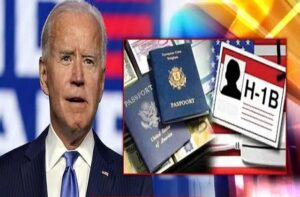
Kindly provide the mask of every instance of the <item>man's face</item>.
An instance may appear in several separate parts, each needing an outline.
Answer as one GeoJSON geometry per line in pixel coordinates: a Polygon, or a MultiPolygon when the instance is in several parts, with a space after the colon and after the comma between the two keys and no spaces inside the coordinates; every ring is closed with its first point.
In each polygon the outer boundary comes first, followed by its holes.
{"type": "Polygon", "coordinates": [[[100,64],[100,34],[99,25],[93,17],[87,14],[79,13],[64,12],[56,16],[54,20],[51,37],[49,44],[49,52],[47,60],[40,61],[40,75],[42,88],[45,94],[49,95],[51,122],[55,130],[61,130],[58,132],[64,132],[67,130],[83,132],[87,132],[91,127],[93,118],[96,112],[98,104],[102,98],[104,79],[104,72],[100,64]]]}

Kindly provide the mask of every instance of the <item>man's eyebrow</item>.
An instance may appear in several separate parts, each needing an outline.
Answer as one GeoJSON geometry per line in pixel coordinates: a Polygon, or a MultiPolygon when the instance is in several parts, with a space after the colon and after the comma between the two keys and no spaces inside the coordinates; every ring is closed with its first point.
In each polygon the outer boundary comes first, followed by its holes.
{"type": "Polygon", "coordinates": [[[60,53],[58,54],[65,55],[73,55],[76,53],[74,51],[70,50],[63,50],[58,52],[60,53]]]}
{"type": "Polygon", "coordinates": [[[97,56],[93,55],[82,55],[83,58],[95,58],[97,56]]]}

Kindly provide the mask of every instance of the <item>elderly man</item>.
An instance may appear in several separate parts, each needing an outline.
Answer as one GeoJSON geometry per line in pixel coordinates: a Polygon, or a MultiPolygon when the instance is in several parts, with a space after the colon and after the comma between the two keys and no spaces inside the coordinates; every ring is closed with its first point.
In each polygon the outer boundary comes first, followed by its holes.
{"type": "Polygon", "coordinates": [[[103,93],[105,72],[106,36],[102,17],[97,9],[85,2],[69,1],[59,4],[52,10],[47,19],[42,32],[42,56],[39,63],[40,71],[40,84],[44,93],[49,96],[51,124],[37,139],[14,150],[0,157],[0,196],[77,196],[132,195],[139,196],[152,194],[152,188],[151,177],[122,176],[122,158],[104,145],[92,130],[92,122],[103,93]]]}

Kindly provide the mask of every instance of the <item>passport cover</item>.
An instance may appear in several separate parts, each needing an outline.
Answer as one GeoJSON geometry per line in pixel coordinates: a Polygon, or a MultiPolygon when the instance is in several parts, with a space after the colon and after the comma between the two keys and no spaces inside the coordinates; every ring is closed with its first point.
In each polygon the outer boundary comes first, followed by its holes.
{"type": "Polygon", "coordinates": [[[208,114],[209,108],[207,104],[198,72],[192,50],[190,44],[184,44],[168,47],[153,50],[149,52],[149,62],[152,67],[154,85],[162,122],[167,123],[176,122],[208,114]]]}
{"type": "Polygon", "coordinates": [[[137,146],[140,153],[150,172],[154,172],[158,167],[186,143],[190,138],[190,134],[187,127],[184,123],[178,123],[170,125],[163,125],[160,121],[160,119],[153,95],[153,88],[150,79],[149,74],[145,74],[142,78],[124,91],[124,117],[125,123],[129,130],[137,146]]]}

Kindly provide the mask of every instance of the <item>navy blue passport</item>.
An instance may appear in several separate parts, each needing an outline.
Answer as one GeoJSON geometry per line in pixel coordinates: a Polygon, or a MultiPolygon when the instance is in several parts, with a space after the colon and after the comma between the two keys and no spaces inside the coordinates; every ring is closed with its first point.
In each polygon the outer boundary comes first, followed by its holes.
{"type": "Polygon", "coordinates": [[[153,94],[153,88],[150,79],[149,74],[145,74],[142,78],[124,91],[124,121],[128,128],[147,167],[150,172],[154,172],[157,168],[180,148],[190,139],[190,134],[187,127],[184,123],[178,123],[170,125],[163,125],[160,120],[159,114],[155,102],[153,94]]]}
{"type": "Polygon", "coordinates": [[[149,52],[149,62],[152,67],[154,87],[157,99],[162,122],[167,124],[206,115],[209,113],[209,108],[206,101],[199,75],[197,69],[196,64],[190,44],[183,44],[180,45],[156,49],[149,52]]]}

